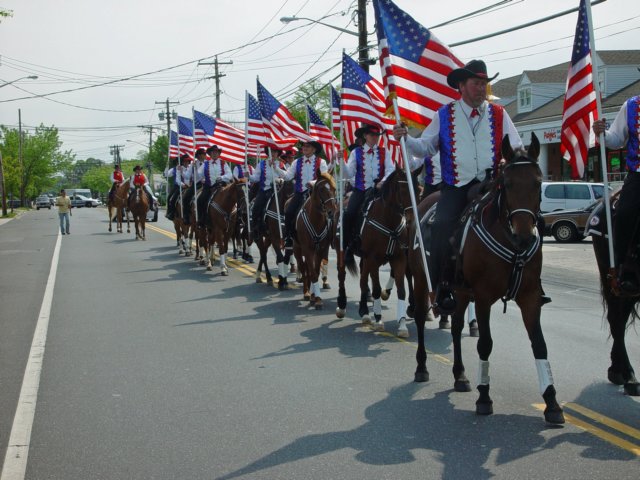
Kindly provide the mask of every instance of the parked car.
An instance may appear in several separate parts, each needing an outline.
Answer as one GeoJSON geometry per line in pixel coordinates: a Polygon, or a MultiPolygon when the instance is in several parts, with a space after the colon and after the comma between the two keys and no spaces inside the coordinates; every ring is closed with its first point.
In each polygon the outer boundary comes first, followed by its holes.
{"type": "Polygon", "coordinates": [[[603,183],[577,182],[543,182],[541,192],[541,203],[540,208],[542,213],[568,209],[580,209],[585,208],[603,196],[604,188],[603,183]]]}
{"type": "Polygon", "coordinates": [[[543,214],[542,216],[545,222],[545,227],[544,236],[553,236],[558,243],[566,243],[584,240],[584,232],[589,218],[595,207],[601,202],[597,200],[586,207],[581,209],[568,209],[555,211],[543,214]]]}
{"type": "Polygon", "coordinates": [[[50,201],[50,197],[46,195],[42,195],[36,198],[36,209],[38,210],[41,208],[46,208],[50,210],[52,205],[50,201]]]}
{"type": "Polygon", "coordinates": [[[151,222],[157,222],[158,218],[158,206],[150,206],[149,210],[147,212],[146,221],[151,222]]]}
{"type": "Polygon", "coordinates": [[[81,195],[76,194],[70,197],[72,207],[78,208],[85,207],[97,207],[103,203],[100,200],[86,197],[81,195]]]}

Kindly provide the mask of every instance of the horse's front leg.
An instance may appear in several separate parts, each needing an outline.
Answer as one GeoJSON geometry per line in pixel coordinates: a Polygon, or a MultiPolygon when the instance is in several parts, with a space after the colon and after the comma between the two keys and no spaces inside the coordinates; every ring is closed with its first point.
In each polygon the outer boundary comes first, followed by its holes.
{"type": "MultiPolygon", "coordinates": [[[[458,292],[458,305],[455,312],[451,317],[451,330],[454,358],[454,364],[452,370],[454,378],[454,390],[458,392],[471,392],[470,383],[465,374],[465,369],[462,358],[461,343],[461,336],[464,325],[464,315],[469,299],[468,295],[458,292]]],[[[486,318],[485,324],[488,328],[489,323],[490,303],[485,310],[486,318]]],[[[488,340],[491,342],[490,332],[488,332],[488,340]]],[[[490,353],[491,348],[489,347],[486,359],[490,353]]],[[[478,350],[480,353],[480,347],[478,344],[478,350]]]]}
{"type": "Polygon", "coordinates": [[[344,253],[343,251],[338,251],[337,271],[338,277],[338,283],[339,287],[336,311],[336,316],[341,319],[345,317],[346,311],[347,303],[345,283],[346,274],[346,270],[343,259],[344,253]]]}
{"type": "Polygon", "coordinates": [[[416,359],[417,365],[414,377],[414,382],[426,382],[430,379],[426,364],[427,360],[427,356],[425,344],[425,325],[427,313],[427,284],[425,275],[419,272],[413,281],[414,297],[418,299],[416,303],[414,316],[418,338],[418,347],[416,353],[416,359]]]}
{"type": "Polygon", "coordinates": [[[397,272],[395,279],[398,300],[397,305],[396,317],[398,324],[396,335],[401,338],[409,338],[409,333],[406,324],[406,313],[407,309],[406,302],[406,292],[404,283],[406,264],[404,253],[402,253],[400,259],[395,262],[394,271],[397,272]]]}
{"type": "Polygon", "coordinates": [[[221,272],[221,276],[228,276],[228,268],[226,264],[226,256],[228,248],[228,237],[226,233],[219,234],[218,248],[219,252],[221,272]]]}
{"type": "Polygon", "coordinates": [[[361,318],[362,324],[367,325],[371,325],[371,319],[369,315],[368,303],[369,293],[369,289],[368,282],[369,274],[367,268],[367,262],[362,261],[360,265],[360,290],[361,292],[358,312],[361,318]]]}
{"type": "Polygon", "coordinates": [[[625,338],[627,323],[631,315],[635,303],[635,299],[630,299],[610,296],[607,300],[607,318],[613,342],[611,350],[611,365],[608,370],[608,377],[609,381],[617,385],[624,385],[624,389],[625,393],[632,396],[636,396],[640,395],[640,385],[636,377],[628,356],[625,342],[625,338]]]}
{"type": "Polygon", "coordinates": [[[313,258],[312,271],[311,269],[312,274],[310,279],[311,289],[313,293],[312,298],[312,303],[316,310],[321,310],[323,305],[321,295],[320,276],[323,263],[323,255],[320,250],[316,249],[312,256],[313,258]]]}
{"type": "Polygon", "coordinates": [[[384,331],[385,329],[384,323],[382,320],[382,309],[381,288],[379,276],[379,265],[374,264],[373,261],[367,260],[367,269],[369,269],[369,275],[371,279],[374,317],[373,329],[376,331],[384,331]]]}
{"type": "MultiPolygon", "coordinates": [[[[547,349],[542,330],[540,320],[541,307],[539,290],[534,288],[533,293],[526,296],[525,300],[517,299],[517,303],[521,310],[523,319],[531,344],[535,360],[539,383],[539,388],[546,405],[544,412],[545,419],[548,423],[555,424],[563,424],[565,421],[562,409],[556,399],[556,392],[550,365],[547,359],[547,349]]],[[[482,330],[480,330],[480,338],[482,338],[482,330]]]]}

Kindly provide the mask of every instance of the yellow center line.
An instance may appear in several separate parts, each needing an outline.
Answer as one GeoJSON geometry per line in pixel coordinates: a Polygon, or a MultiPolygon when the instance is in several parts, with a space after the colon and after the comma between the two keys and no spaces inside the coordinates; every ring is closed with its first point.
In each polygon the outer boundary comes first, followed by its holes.
{"type": "Polygon", "coordinates": [[[615,420],[575,403],[569,402],[563,405],[564,406],[581,414],[595,421],[636,439],[640,440],[640,430],[634,428],[615,420]]]}

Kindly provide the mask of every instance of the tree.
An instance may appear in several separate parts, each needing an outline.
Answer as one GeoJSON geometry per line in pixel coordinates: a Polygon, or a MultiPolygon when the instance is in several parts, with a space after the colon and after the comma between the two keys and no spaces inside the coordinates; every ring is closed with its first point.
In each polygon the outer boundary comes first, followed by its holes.
{"type": "Polygon", "coordinates": [[[168,153],[168,137],[165,135],[160,135],[155,141],[152,146],[151,153],[151,161],[153,168],[155,172],[163,172],[166,167],[167,163],[168,153]]]}
{"type": "Polygon", "coordinates": [[[307,121],[306,104],[310,105],[318,114],[325,124],[330,127],[331,111],[332,105],[329,87],[324,85],[324,83],[318,80],[313,80],[312,82],[301,85],[291,100],[285,101],[285,105],[303,128],[307,128],[307,121]]]}

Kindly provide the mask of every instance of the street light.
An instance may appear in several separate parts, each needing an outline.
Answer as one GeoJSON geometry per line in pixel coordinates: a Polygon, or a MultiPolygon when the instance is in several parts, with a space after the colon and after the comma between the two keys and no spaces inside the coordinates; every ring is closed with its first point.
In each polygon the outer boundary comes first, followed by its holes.
{"type": "Polygon", "coordinates": [[[30,75],[32,76],[27,76],[19,78],[9,82],[6,82],[0,85],[0,89],[1,88],[19,81],[25,79],[30,79],[34,80],[39,78],[38,77],[37,75],[30,75]]]}
{"type": "Polygon", "coordinates": [[[306,20],[312,23],[315,23],[326,26],[333,29],[337,30],[341,32],[356,36],[359,36],[359,33],[342,28],[329,24],[319,21],[304,17],[290,16],[292,17],[281,17],[280,20],[283,23],[287,24],[294,21],[301,20],[306,20]]]}

